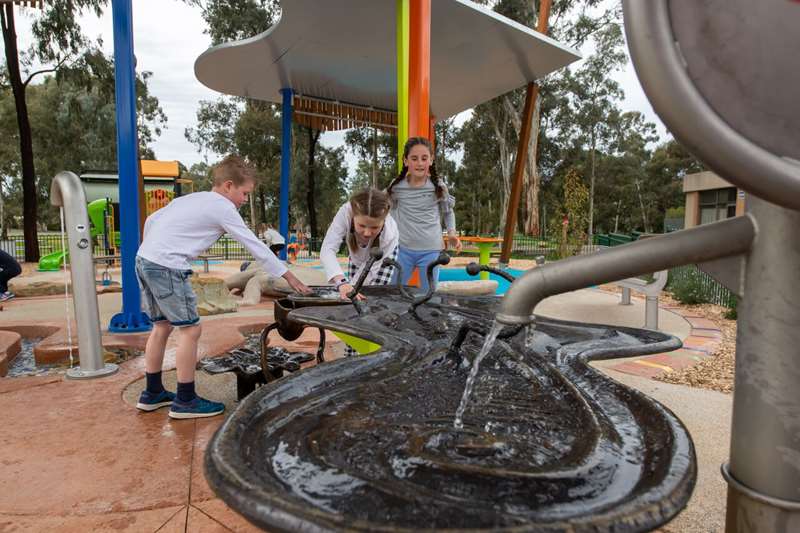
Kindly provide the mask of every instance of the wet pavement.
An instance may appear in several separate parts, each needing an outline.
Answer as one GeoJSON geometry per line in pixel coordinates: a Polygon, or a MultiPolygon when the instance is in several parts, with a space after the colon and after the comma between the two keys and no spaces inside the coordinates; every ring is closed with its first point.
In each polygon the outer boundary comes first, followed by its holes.
{"type": "MultiPolygon", "coordinates": [[[[0,447],[0,531],[76,531],[99,530],[157,531],[252,531],[257,530],[213,495],[206,482],[201,465],[206,445],[223,418],[175,421],[168,418],[165,409],[151,413],[140,413],[129,404],[142,386],[143,360],[139,358],[123,363],[118,374],[92,381],[69,381],[60,376],[35,376],[20,378],[0,378],[0,447]]],[[[716,326],[662,309],[661,328],[685,341],[686,357],[608,361],[598,364],[612,377],[652,395],[676,413],[686,423],[696,442],[699,462],[698,486],[687,510],[665,528],[669,531],[719,531],[724,517],[724,485],[719,474],[719,465],[727,455],[731,396],[645,380],[654,369],[664,371],[692,358],[705,356],[713,347],[716,326]]],[[[639,327],[644,323],[644,301],[634,298],[632,306],[618,306],[619,296],[590,288],[545,300],[536,312],[558,318],[639,327]]],[[[243,334],[272,321],[272,304],[267,302],[230,314],[203,318],[202,352],[209,355],[220,354],[244,340],[243,334]]],[[[51,326],[59,330],[50,342],[63,341],[64,297],[34,297],[8,301],[0,315],[0,328],[20,330],[23,325],[51,326]]],[[[229,375],[198,378],[198,390],[203,395],[235,405],[235,379],[229,375]]],[[[122,307],[120,294],[99,295],[102,325],[122,307]]],[[[295,343],[281,343],[276,336],[273,342],[293,350],[315,351],[317,331],[309,329],[295,343]]],[[[326,358],[341,354],[342,344],[329,335],[326,358]]],[[[142,345],[146,335],[127,335],[124,340],[142,345]]],[[[175,347],[169,346],[166,366],[174,366],[169,359],[175,347]]],[[[5,347],[0,346],[0,361],[5,347]]]]}

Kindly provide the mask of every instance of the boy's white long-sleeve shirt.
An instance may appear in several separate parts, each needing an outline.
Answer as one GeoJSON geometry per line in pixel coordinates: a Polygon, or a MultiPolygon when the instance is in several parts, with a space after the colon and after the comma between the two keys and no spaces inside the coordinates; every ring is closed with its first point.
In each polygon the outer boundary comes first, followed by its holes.
{"type": "Polygon", "coordinates": [[[267,273],[274,276],[282,276],[288,269],[272,252],[245,224],[233,202],[218,193],[212,191],[194,193],[177,198],[148,217],[145,223],[143,240],[137,254],[147,260],[162,266],[178,270],[187,270],[191,268],[189,261],[203,253],[225,233],[243,245],[264,268],[267,273]]]}
{"type": "MultiPolygon", "coordinates": [[[[338,275],[345,275],[337,259],[336,255],[343,242],[345,242],[352,223],[352,209],[350,201],[341,206],[330,225],[327,231],[321,247],[320,259],[328,281],[338,275]]],[[[387,215],[380,237],[379,245],[385,257],[389,257],[399,243],[399,234],[397,225],[391,215],[387,215]]],[[[358,265],[358,270],[355,277],[357,279],[369,258],[369,251],[367,247],[361,247],[355,252],[349,251],[351,264],[358,265]]],[[[365,285],[370,285],[381,267],[381,261],[376,261],[365,280],[365,285]]]]}

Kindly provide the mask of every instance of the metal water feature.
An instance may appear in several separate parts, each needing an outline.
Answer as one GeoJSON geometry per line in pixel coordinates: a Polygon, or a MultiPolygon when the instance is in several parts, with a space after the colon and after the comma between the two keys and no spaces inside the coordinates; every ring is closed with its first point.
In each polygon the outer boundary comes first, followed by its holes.
{"type": "Polygon", "coordinates": [[[83,187],[79,179],[74,173],[65,171],[58,174],[53,178],[51,186],[51,204],[63,209],[69,248],[70,271],[79,350],[80,365],[67,370],[67,377],[77,379],[95,378],[115,373],[118,369],[117,365],[104,362],[104,351],[102,347],[98,307],[95,284],[95,269],[92,256],[93,245],[90,233],[90,226],[83,187]]]}
{"type": "Polygon", "coordinates": [[[408,287],[363,287],[362,313],[348,305],[303,307],[290,310],[287,319],[302,326],[336,330],[381,344],[375,355],[342,359],[307,369],[260,388],[245,398],[212,439],[204,461],[210,486],[228,504],[256,524],[270,530],[373,530],[414,531],[433,528],[510,529],[522,531],[646,531],[667,522],[687,504],[697,474],[692,442],[681,422],[656,402],[605,377],[587,364],[589,360],[667,351],[681,346],[678,339],[658,332],[538,319],[533,342],[518,325],[489,351],[474,381],[476,395],[465,409],[461,428],[454,428],[454,418],[471,366],[484,343],[483,332],[467,331],[453,357],[452,343],[465,324],[491,325],[500,300],[494,297],[430,296],[426,302],[413,307],[408,303],[421,299],[408,287]]]}
{"type": "Polygon", "coordinates": [[[800,361],[796,356],[800,340],[800,310],[796,298],[800,284],[800,115],[796,92],[800,79],[800,31],[800,5],[796,2],[697,1],[663,0],[624,0],[625,25],[631,56],[644,89],[660,118],[682,143],[722,177],[746,192],[747,213],[743,216],[623,246],[601,254],[574,258],[536,269],[522,277],[507,293],[497,320],[508,325],[532,322],[534,308],[544,297],[591,285],[648,273],[694,262],[740,296],[730,462],[721,468],[729,486],[726,531],[796,531],[800,526],[800,393],[800,361]]]}

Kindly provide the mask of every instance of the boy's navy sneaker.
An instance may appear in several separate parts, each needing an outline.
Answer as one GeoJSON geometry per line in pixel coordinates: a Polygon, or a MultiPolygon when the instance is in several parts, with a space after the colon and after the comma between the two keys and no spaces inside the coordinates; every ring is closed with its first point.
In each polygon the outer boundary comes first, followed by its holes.
{"type": "Polygon", "coordinates": [[[7,292],[0,293],[0,302],[3,302],[11,299],[15,297],[15,294],[9,291],[5,291],[7,292]]]}
{"type": "Polygon", "coordinates": [[[158,393],[154,393],[144,390],[140,395],[139,400],[136,406],[139,409],[143,411],[152,411],[171,405],[176,396],[175,393],[164,390],[158,393]]]}
{"type": "Polygon", "coordinates": [[[223,403],[211,401],[198,396],[189,402],[181,402],[176,398],[172,403],[169,413],[169,417],[176,419],[186,419],[216,416],[223,413],[225,408],[223,403]]]}

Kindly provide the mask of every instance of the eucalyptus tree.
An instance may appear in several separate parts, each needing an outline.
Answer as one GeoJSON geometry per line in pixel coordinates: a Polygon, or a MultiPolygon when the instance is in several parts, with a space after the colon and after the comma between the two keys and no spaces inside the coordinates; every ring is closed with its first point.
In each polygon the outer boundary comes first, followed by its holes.
{"type": "Polygon", "coordinates": [[[43,3],[40,9],[15,6],[12,2],[0,2],[0,26],[4,40],[6,80],[13,96],[15,108],[20,163],[19,168],[22,178],[23,221],[25,241],[25,261],[39,261],[39,251],[37,233],[37,177],[34,158],[33,137],[28,108],[27,92],[32,82],[40,75],[46,73],[59,73],[63,68],[79,64],[84,60],[87,51],[95,51],[95,47],[81,32],[79,17],[88,12],[100,16],[108,0],[50,0],[43,3]],[[23,43],[21,50],[16,30],[16,10],[27,9],[33,21],[31,28],[32,39],[30,43],[23,43]]]}
{"type": "MultiPolygon", "coordinates": [[[[49,205],[50,181],[55,174],[66,169],[79,173],[88,170],[110,170],[116,167],[116,146],[113,66],[110,59],[97,51],[91,58],[91,68],[85,60],[80,67],[73,65],[64,68],[56,75],[47,75],[39,84],[31,84],[26,90],[26,100],[35,168],[37,172],[36,188],[37,220],[40,226],[58,225],[58,212],[49,205]]],[[[139,152],[144,157],[155,157],[150,145],[160,133],[166,118],[156,97],[150,94],[148,86],[149,72],[137,74],[136,84],[139,152]]],[[[22,216],[24,203],[22,196],[24,182],[20,176],[19,154],[12,147],[14,143],[4,143],[4,149],[0,150],[0,173],[11,191],[20,191],[20,196],[8,202],[5,219],[22,216]]],[[[14,119],[15,107],[10,90],[1,90],[0,95],[0,133],[5,139],[18,140],[19,133],[14,119]]]]}

